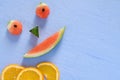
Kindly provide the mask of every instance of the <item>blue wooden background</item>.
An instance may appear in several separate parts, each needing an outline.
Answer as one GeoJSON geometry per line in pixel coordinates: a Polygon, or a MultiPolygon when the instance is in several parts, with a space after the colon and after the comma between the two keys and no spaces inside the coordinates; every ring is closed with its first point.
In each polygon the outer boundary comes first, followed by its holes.
{"type": "Polygon", "coordinates": [[[39,19],[35,14],[35,9],[37,5],[41,2],[41,0],[0,0],[0,72],[1,72],[3,68],[9,64],[13,64],[14,63],[26,66],[34,66],[40,62],[44,61],[48,61],[52,62],[57,65],[60,71],[60,80],[120,80],[120,0],[53,0],[42,0],[43,3],[44,2],[48,4],[51,10],[51,12],[48,18],[46,19],[39,19]],[[64,36],[62,40],[57,46],[57,47],[47,54],[41,57],[31,59],[27,59],[23,58],[23,56],[26,52],[45,39],[57,31],[62,27],[66,25],[67,27],[64,36]],[[13,20],[15,19],[19,20],[22,22],[23,26],[23,31],[21,35],[19,36],[14,36],[8,33],[7,29],[7,25],[8,21],[13,20]],[[39,25],[40,29],[40,38],[38,39],[29,33],[29,30],[36,25],[39,25]]]}

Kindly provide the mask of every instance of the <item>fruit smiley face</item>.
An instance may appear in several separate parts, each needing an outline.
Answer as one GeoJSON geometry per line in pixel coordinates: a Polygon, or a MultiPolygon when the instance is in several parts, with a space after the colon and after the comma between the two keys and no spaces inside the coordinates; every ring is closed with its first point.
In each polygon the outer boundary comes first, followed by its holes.
{"type": "MultiPolygon", "coordinates": [[[[60,74],[58,68],[53,64],[49,62],[44,62],[39,64],[35,67],[28,67],[28,68],[14,64],[9,65],[5,68],[3,70],[1,75],[0,76],[1,77],[0,80],[59,80],[59,78],[60,74]]],[[[47,54],[49,52],[54,48],[55,48],[58,43],[59,43],[63,36],[64,35],[65,27],[64,27],[60,29],[56,32],[44,40],[40,43],[35,46],[24,54],[24,58],[34,58],[47,54]]],[[[8,22],[7,28],[8,32],[13,35],[20,35],[23,29],[23,26],[21,22],[17,20],[12,20],[8,22]]],[[[40,3],[36,8],[35,12],[37,16],[38,17],[42,19],[46,18],[48,17],[50,13],[50,9],[47,4],[44,3],[40,3]]],[[[37,23],[36,22],[34,23],[36,26],[31,29],[28,31],[31,33],[35,36],[36,36],[38,40],[39,36],[39,26],[35,24],[37,23]]],[[[25,39],[26,41],[26,37],[24,37],[25,39]]],[[[30,39],[34,39],[32,38],[34,37],[30,38],[30,39]]],[[[40,20],[39,18],[38,20],[40,20]]]]}

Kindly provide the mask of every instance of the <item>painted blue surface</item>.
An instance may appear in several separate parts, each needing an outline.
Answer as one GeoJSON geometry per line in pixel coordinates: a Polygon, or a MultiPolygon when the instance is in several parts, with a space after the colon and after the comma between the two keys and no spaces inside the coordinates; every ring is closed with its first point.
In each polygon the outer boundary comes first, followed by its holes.
{"type": "Polygon", "coordinates": [[[34,66],[40,62],[44,61],[48,61],[52,62],[57,65],[60,71],[60,80],[120,80],[120,25],[120,1],[118,0],[53,0],[55,1],[49,0],[44,0],[44,2],[48,4],[51,8],[51,12],[48,18],[43,20],[44,19],[40,19],[35,16],[35,9],[37,4],[39,4],[40,0],[0,0],[0,33],[1,31],[0,38],[0,72],[1,72],[4,67],[9,64],[14,64],[12,63],[20,64],[26,66],[34,66]],[[55,32],[59,30],[62,26],[66,25],[67,27],[63,38],[56,48],[55,48],[48,54],[44,55],[44,56],[32,59],[24,59],[23,56],[26,52],[55,32]],[[7,22],[12,19],[16,19],[21,21],[23,25],[23,31],[21,35],[20,36],[16,36],[10,35],[7,31],[7,22]],[[40,26],[40,38],[38,39],[33,36],[29,31],[33,26],[38,25],[40,26]]]}

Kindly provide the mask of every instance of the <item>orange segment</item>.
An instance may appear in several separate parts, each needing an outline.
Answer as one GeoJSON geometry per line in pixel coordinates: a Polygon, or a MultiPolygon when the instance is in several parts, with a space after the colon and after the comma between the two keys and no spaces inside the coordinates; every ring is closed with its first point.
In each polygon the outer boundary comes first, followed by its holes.
{"type": "Polygon", "coordinates": [[[1,80],[16,80],[16,78],[20,72],[25,68],[18,65],[14,64],[11,65],[7,66],[2,72],[1,78],[3,79],[1,80]]]}
{"type": "Polygon", "coordinates": [[[11,34],[15,35],[19,35],[22,31],[22,25],[20,21],[16,20],[13,20],[9,22],[8,26],[8,30],[11,34]]]}
{"type": "Polygon", "coordinates": [[[46,80],[59,80],[59,74],[60,76],[58,68],[53,64],[49,62],[44,62],[39,64],[38,63],[37,67],[39,71],[41,71],[44,76],[45,76],[46,80]]]}
{"type": "Polygon", "coordinates": [[[19,74],[17,78],[17,80],[44,80],[44,78],[42,74],[38,69],[30,67],[31,68],[27,68],[21,71],[19,74]]]}

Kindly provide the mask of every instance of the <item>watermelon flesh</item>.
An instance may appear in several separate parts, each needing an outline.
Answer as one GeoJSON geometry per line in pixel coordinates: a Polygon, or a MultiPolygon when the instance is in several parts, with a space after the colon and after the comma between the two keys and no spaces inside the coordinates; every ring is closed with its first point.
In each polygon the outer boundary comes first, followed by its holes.
{"type": "Polygon", "coordinates": [[[65,29],[65,27],[62,28],[57,32],[53,34],[53,35],[49,37],[45,40],[39,44],[29,51],[24,55],[25,58],[29,58],[38,57],[43,55],[49,52],[50,51],[58,44],[62,37],[64,33],[65,29]]]}

